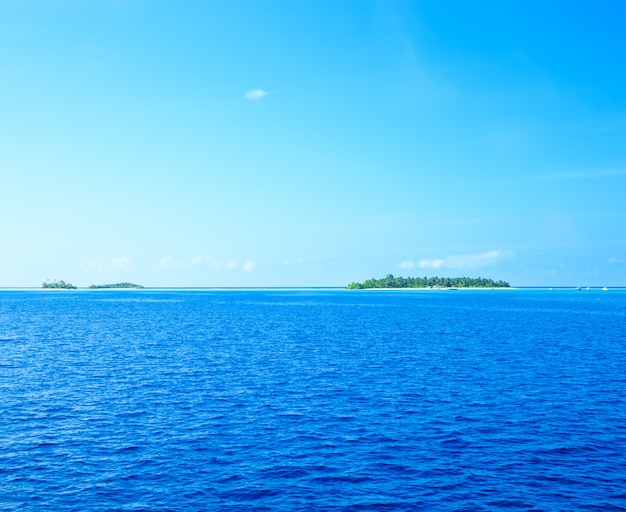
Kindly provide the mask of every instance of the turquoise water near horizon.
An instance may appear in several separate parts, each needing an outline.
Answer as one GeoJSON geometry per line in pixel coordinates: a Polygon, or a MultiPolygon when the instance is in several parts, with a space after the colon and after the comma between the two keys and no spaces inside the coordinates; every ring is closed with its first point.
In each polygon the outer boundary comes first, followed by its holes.
{"type": "Polygon", "coordinates": [[[626,301],[625,291],[465,290],[461,293],[318,289],[144,290],[5,290],[0,292],[0,504],[2,510],[483,510],[624,510],[626,499],[626,301]]]}

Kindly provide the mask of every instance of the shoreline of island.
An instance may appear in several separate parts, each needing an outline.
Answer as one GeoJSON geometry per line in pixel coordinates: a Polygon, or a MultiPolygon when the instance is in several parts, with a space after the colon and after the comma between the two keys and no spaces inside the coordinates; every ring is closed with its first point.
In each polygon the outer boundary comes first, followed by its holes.
{"type": "Polygon", "coordinates": [[[374,278],[369,279],[362,282],[354,282],[347,285],[346,289],[424,289],[437,290],[444,289],[448,290],[467,289],[506,289],[510,288],[510,284],[506,281],[489,279],[480,277],[476,278],[464,277],[403,277],[389,274],[383,278],[378,279],[374,278]]]}

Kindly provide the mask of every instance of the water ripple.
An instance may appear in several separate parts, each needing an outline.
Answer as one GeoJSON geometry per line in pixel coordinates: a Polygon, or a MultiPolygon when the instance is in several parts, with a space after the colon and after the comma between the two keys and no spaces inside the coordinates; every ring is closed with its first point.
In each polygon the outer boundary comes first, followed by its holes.
{"type": "Polygon", "coordinates": [[[375,293],[344,291],[141,291],[53,292],[0,292],[0,510],[95,510],[360,511],[626,510],[626,394],[625,293],[512,292],[508,293],[375,293]]]}

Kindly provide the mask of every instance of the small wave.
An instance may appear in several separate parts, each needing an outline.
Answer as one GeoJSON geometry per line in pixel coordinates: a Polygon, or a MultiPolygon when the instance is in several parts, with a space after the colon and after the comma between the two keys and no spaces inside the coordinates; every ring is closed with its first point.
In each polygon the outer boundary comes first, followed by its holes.
{"type": "MultiPolygon", "coordinates": [[[[385,312],[359,306],[331,307],[321,295],[303,305],[296,294],[285,293],[271,309],[252,300],[245,304],[230,292],[191,294],[169,291],[161,294],[109,297],[91,294],[69,296],[26,294],[14,310],[2,311],[0,341],[0,437],[8,441],[0,452],[0,500],[9,511],[41,507],[51,510],[114,510],[343,511],[560,510],[570,503],[589,510],[618,510],[626,500],[623,469],[626,465],[624,390],[626,375],[623,323],[584,312],[597,306],[588,303],[550,315],[528,303],[527,294],[435,296],[417,298],[404,294],[363,295],[363,299],[386,307],[385,312]],[[526,307],[501,309],[504,300],[526,307]]],[[[626,310],[626,295],[613,294],[596,307],[626,310]]],[[[359,302],[361,296],[350,294],[350,302],[359,302]]]]}
{"type": "Polygon", "coordinates": [[[264,488],[258,489],[245,487],[247,488],[241,488],[226,492],[220,493],[220,497],[227,500],[240,501],[255,501],[274,496],[280,493],[278,489],[270,489],[264,488]]]}

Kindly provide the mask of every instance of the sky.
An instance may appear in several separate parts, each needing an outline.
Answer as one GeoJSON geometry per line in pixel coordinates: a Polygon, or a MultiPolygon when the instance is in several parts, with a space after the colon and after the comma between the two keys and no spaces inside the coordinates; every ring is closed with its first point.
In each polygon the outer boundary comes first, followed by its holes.
{"type": "Polygon", "coordinates": [[[0,0],[0,287],[40,286],[43,281],[62,279],[78,286],[128,281],[148,286],[339,286],[389,274],[400,276],[486,277],[520,286],[626,286],[626,3],[622,0],[470,0],[0,0]]]}

